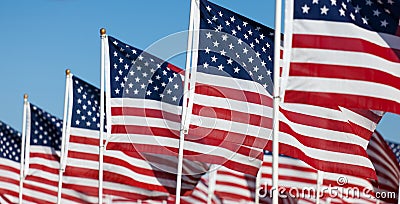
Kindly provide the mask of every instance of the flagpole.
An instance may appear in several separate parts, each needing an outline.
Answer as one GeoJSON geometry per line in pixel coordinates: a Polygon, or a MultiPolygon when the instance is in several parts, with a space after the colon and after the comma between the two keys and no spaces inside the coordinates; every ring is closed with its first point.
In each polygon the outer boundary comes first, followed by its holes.
{"type": "Polygon", "coordinates": [[[281,101],[280,94],[280,55],[281,33],[281,16],[282,4],[281,0],[276,0],[275,7],[275,23],[274,46],[274,76],[273,105],[273,157],[272,172],[273,194],[273,204],[278,204],[278,178],[279,160],[278,162],[279,156],[279,113],[280,99],[281,101]]]}
{"type": "Polygon", "coordinates": [[[189,88],[189,82],[191,66],[192,51],[193,35],[193,21],[194,23],[193,15],[195,3],[194,0],[190,0],[190,13],[187,44],[186,61],[184,83],[183,98],[182,111],[181,126],[180,133],[179,148],[178,159],[176,187],[175,202],[177,204],[181,203],[180,202],[182,172],[183,168],[184,140],[185,134],[187,134],[188,130],[185,125],[187,118],[187,111],[189,88]]]}
{"type": "Polygon", "coordinates": [[[66,132],[67,120],[68,106],[69,88],[70,74],[70,70],[66,69],[65,73],[66,73],[65,91],[64,100],[64,106],[62,134],[61,154],[60,158],[59,169],[58,191],[57,198],[57,204],[60,204],[61,202],[62,190],[62,186],[63,174],[65,170],[64,168],[63,161],[65,156],[66,140],[66,132]]]}
{"type": "Polygon", "coordinates": [[[99,142],[99,169],[98,198],[99,204],[103,203],[102,199],[103,197],[103,166],[104,144],[103,140],[104,134],[104,103],[105,105],[104,96],[104,83],[105,61],[105,52],[104,48],[106,37],[106,29],[102,28],[100,29],[101,39],[101,66],[100,83],[101,81],[100,90],[100,121],[99,142]]]}
{"type": "Polygon", "coordinates": [[[318,170],[317,172],[317,176],[316,191],[316,204],[319,204],[320,202],[321,184],[322,186],[323,180],[323,172],[318,170]]]}
{"type": "MultiPolygon", "coordinates": [[[[210,172],[209,174],[208,187],[208,193],[207,204],[212,204],[212,199],[214,195],[215,188],[216,182],[217,172],[217,168],[215,168],[215,170],[210,172]]],[[[215,165],[211,165],[210,168],[212,171],[212,167],[215,165]]]]}
{"type": "Polygon", "coordinates": [[[261,168],[260,168],[257,174],[256,180],[255,183],[255,204],[259,204],[259,200],[260,194],[259,190],[260,190],[261,177],[262,175],[261,168]]]}
{"type": "Polygon", "coordinates": [[[20,169],[20,174],[19,193],[19,204],[22,204],[23,194],[23,189],[24,171],[24,167],[25,153],[25,149],[26,131],[26,113],[28,106],[28,94],[24,94],[23,99],[24,103],[23,104],[23,113],[22,132],[21,144],[20,169]]]}

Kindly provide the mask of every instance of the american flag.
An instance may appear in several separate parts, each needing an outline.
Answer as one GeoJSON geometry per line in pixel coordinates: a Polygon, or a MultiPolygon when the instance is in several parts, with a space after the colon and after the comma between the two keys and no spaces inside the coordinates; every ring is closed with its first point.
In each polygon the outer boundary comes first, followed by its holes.
{"type": "Polygon", "coordinates": [[[201,0],[199,4],[200,14],[200,29],[199,36],[197,72],[191,74],[193,79],[196,78],[194,86],[193,108],[187,140],[216,146],[220,146],[213,151],[226,150],[227,167],[231,168],[241,163],[249,157],[255,158],[254,162],[243,165],[239,171],[247,169],[247,173],[255,175],[262,161],[262,150],[266,146],[267,138],[271,135],[272,95],[273,82],[271,78],[273,70],[273,30],[252,20],[205,0],[201,0]],[[227,160],[233,155],[237,155],[235,160],[227,160]]]}
{"type": "Polygon", "coordinates": [[[284,101],[319,105],[338,106],[377,110],[400,113],[400,60],[399,56],[400,44],[400,31],[399,27],[400,1],[387,0],[287,0],[286,5],[290,12],[285,15],[287,23],[285,30],[285,53],[287,52],[284,59],[290,67],[284,67],[284,77],[288,77],[287,84],[283,86],[286,90],[284,101]]]}
{"type": "MultiPolygon", "coordinates": [[[[111,126],[111,135],[106,149],[108,149],[136,152],[147,158],[149,154],[161,154],[176,157],[179,149],[179,139],[182,107],[183,85],[183,81],[182,70],[150,54],[122,42],[108,35],[108,42],[109,62],[110,66],[106,75],[109,77],[110,90],[110,99],[106,100],[110,103],[110,110],[107,111],[111,126]]],[[[233,168],[244,171],[247,169],[239,165],[253,165],[254,161],[249,160],[247,156],[233,156],[233,158],[227,158],[225,151],[219,149],[215,150],[215,143],[210,144],[202,141],[192,141],[191,133],[190,131],[184,145],[184,157],[186,162],[195,161],[199,161],[198,166],[203,166],[202,162],[208,163],[211,162],[219,164],[229,165],[233,168]]],[[[200,174],[204,173],[204,167],[197,168],[195,164],[191,169],[184,168],[185,174],[200,174]]],[[[239,151],[249,154],[250,149],[246,147],[240,147],[239,151]]],[[[254,168],[251,170],[255,171],[258,169],[254,168]]],[[[154,165],[158,166],[155,161],[154,165]]]]}
{"type": "MultiPolygon", "coordinates": [[[[341,107],[330,108],[303,104],[285,103],[281,105],[279,143],[280,141],[280,153],[303,160],[308,164],[317,169],[322,171],[357,176],[368,178],[376,178],[374,167],[369,159],[366,151],[368,144],[370,138],[382,116],[381,112],[376,112],[364,110],[352,110],[341,107]]],[[[267,150],[272,150],[272,145],[268,144],[267,150]]]]}
{"type": "MultiPolygon", "coordinates": [[[[73,75],[71,80],[72,114],[68,125],[69,131],[69,139],[67,165],[63,183],[66,188],[72,188],[79,191],[84,195],[88,201],[96,200],[98,193],[98,180],[99,134],[100,128],[99,124],[100,118],[99,110],[100,98],[100,91],[101,90],[73,75]]],[[[158,199],[167,198],[169,193],[175,192],[176,180],[176,176],[173,172],[176,162],[172,157],[153,154],[148,154],[144,157],[136,152],[110,150],[106,150],[104,154],[104,165],[103,192],[106,200],[110,198],[114,199],[129,200],[144,200],[149,198],[158,199]]],[[[193,190],[202,175],[184,175],[182,183],[184,192],[193,190]]],[[[199,166],[185,161],[184,166],[187,172],[192,168],[199,166]]],[[[201,171],[206,172],[206,167],[201,171]]]]}
{"type": "Polygon", "coordinates": [[[400,144],[394,142],[388,141],[387,142],[389,146],[390,147],[397,158],[397,159],[399,162],[400,165],[400,144]]]}
{"type": "MultiPolygon", "coordinates": [[[[299,199],[298,203],[315,203],[315,199],[318,177],[318,171],[304,162],[300,160],[283,155],[280,155],[279,160],[279,186],[282,190],[282,192],[291,193],[290,197],[295,195],[295,199],[299,199]],[[312,189],[315,191],[308,191],[305,189],[312,189]]],[[[319,200],[326,202],[327,198],[332,203],[376,203],[374,197],[372,184],[366,179],[348,175],[324,172],[320,175],[321,183],[321,199],[319,200]],[[348,189],[358,189],[359,192],[364,192],[367,194],[362,194],[358,197],[348,189]],[[338,178],[344,178],[346,182],[340,183],[344,185],[338,185],[338,178]]],[[[262,174],[261,181],[261,189],[269,191],[272,184],[272,155],[268,153],[264,155],[264,161],[261,170],[262,174]]]]}
{"type": "Polygon", "coordinates": [[[8,125],[0,121],[0,203],[18,203],[19,189],[20,173],[21,139],[21,134],[17,131],[8,125]]]}
{"type": "MultiPolygon", "coordinates": [[[[29,169],[23,185],[23,198],[24,202],[41,203],[57,203],[58,182],[60,163],[60,155],[62,132],[62,121],[56,117],[36,106],[30,103],[29,104],[27,115],[27,142],[26,147],[27,153],[25,159],[25,163],[29,164],[29,169]]],[[[79,203],[83,202],[79,195],[75,192],[67,189],[63,198],[63,202],[75,203],[79,203]]]]}
{"type": "Polygon", "coordinates": [[[399,199],[398,195],[400,176],[400,167],[398,161],[396,157],[389,146],[384,139],[378,132],[374,132],[367,150],[369,156],[374,165],[378,179],[373,183],[375,191],[381,194],[395,193],[396,194],[395,198],[387,196],[388,197],[381,197],[383,201],[390,203],[397,203],[398,199],[399,199]]]}

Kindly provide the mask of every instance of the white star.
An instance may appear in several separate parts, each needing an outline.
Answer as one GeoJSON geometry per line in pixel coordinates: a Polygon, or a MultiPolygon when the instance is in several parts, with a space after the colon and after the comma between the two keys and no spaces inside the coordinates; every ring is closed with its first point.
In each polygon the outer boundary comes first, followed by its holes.
{"type": "Polygon", "coordinates": [[[230,17],[231,22],[234,22],[236,20],[234,16],[230,17]]]}
{"type": "Polygon", "coordinates": [[[241,68],[236,67],[235,69],[234,67],[234,73],[239,73],[240,69],[241,68]]]}
{"type": "Polygon", "coordinates": [[[312,3],[313,4],[318,4],[319,2],[319,0],[313,0],[312,3]]]}
{"type": "Polygon", "coordinates": [[[251,31],[251,28],[248,32],[250,36],[254,33],[251,31]]]}
{"type": "Polygon", "coordinates": [[[259,75],[258,78],[259,82],[260,81],[264,78],[262,75],[259,75]]]}
{"type": "Polygon", "coordinates": [[[163,82],[161,83],[162,87],[165,87],[166,85],[167,84],[163,82]]]}
{"type": "Polygon", "coordinates": [[[247,48],[244,48],[243,51],[244,54],[247,54],[248,52],[247,48]]]}
{"type": "Polygon", "coordinates": [[[306,6],[308,5],[306,4],[302,7],[300,8],[302,8],[302,12],[305,13],[309,14],[308,13],[308,12],[310,8],[311,7],[306,6]]]}
{"type": "Polygon", "coordinates": [[[178,89],[179,88],[178,84],[174,84],[174,89],[178,89]]]}
{"type": "Polygon", "coordinates": [[[256,65],[254,68],[253,66],[253,71],[258,72],[259,69],[256,65]]]}
{"type": "Polygon", "coordinates": [[[143,82],[140,86],[142,90],[143,89],[146,87],[144,83],[143,82]]]}
{"type": "Polygon", "coordinates": [[[227,64],[232,64],[233,60],[232,59],[228,59],[227,62],[227,64]]]}
{"type": "Polygon", "coordinates": [[[137,95],[139,91],[136,89],[134,91],[135,96],[136,95],[137,95]]]}
{"type": "Polygon", "coordinates": [[[169,88],[167,91],[167,94],[171,94],[172,92],[169,88]]]}
{"type": "Polygon", "coordinates": [[[260,34],[260,39],[263,40],[265,36],[262,34],[260,34]]]}
{"type": "Polygon", "coordinates": [[[355,9],[355,13],[359,13],[361,9],[359,6],[360,5],[355,5],[357,6],[353,9],[355,9]]]}
{"type": "Polygon", "coordinates": [[[239,38],[237,43],[241,45],[243,41],[239,38]]]}
{"type": "Polygon", "coordinates": [[[219,45],[218,41],[215,41],[214,43],[213,41],[213,45],[214,47],[218,47],[219,45]]]}
{"type": "Polygon", "coordinates": [[[135,80],[136,82],[140,82],[140,78],[138,77],[136,77],[135,80]]]}
{"type": "Polygon", "coordinates": [[[229,45],[229,49],[232,50],[234,47],[232,43],[229,45]]]}
{"type": "Polygon", "coordinates": [[[373,14],[374,16],[378,16],[382,13],[377,9],[375,10],[373,10],[373,14]]]}
{"type": "Polygon", "coordinates": [[[381,25],[382,27],[386,27],[388,25],[388,21],[387,23],[386,19],[383,21],[381,21],[381,25]]]}
{"type": "Polygon", "coordinates": [[[248,57],[248,62],[251,63],[252,63],[254,59],[251,57],[249,59],[248,57]]]}
{"type": "Polygon", "coordinates": [[[212,18],[213,21],[217,21],[219,19],[214,15],[212,18]]]}
{"type": "Polygon", "coordinates": [[[206,38],[210,38],[211,40],[212,35],[209,31],[207,34],[206,32],[206,38]]]}
{"type": "Polygon", "coordinates": [[[362,18],[363,24],[367,24],[368,26],[368,20],[369,20],[366,16],[362,18]]]}
{"type": "Polygon", "coordinates": [[[261,63],[264,68],[266,65],[266,64],[263,60],[261,63]]]}
{"type": "Polygon", "coordinates": [[[211,58],[212,62],[216,62],[218,58],[217,59],[215,55],[211,58]]]}
{"type": "Polygon", "coordinates": [[[224,67],[221,63],[218,67],[218,70],[222,71],[224,67]]]}
{"type": "Polygon", "coordinates": [[[203,65],[204,68],[208,68],[209,65],[206,61],[203,65]]]}
{"type": "Polygon", "coordinates": [[[244,28],[245,27],[249,24],[248,23],[244,21],[243,24],[244,28]]]}
{"type": "Polygon", "coordinates": [[[220,53],[223,57],[224,56],[226,55],[226,51],[225,50],[221,50],[220,53]]]}
{"type": "Polygon", "coordinates": [[[152,92],[149,90],[146,92],[146,95],[151,95],[152,92]]]}
{"type": "Polygon", "coordinates": [[[342,9],[344,8],[340,8],[339,10],[340,14],[340,16],[345,16],[345,10],[342,9]]]}
{"type": "Polygon", "coordinates": [[[237,33],[236,30],[232,30],[231,33],[232,31],[232,35],[236,36],[237,33]]]}
{"type": "Polygon", "coordinates": [[[173,96],[172,99],[173,101],[177,101],[177,97],[175,96],[173,96]]]}
{"type": "Polygon", "coordinates": [[[350,13],[350,16],[354,22],[355,18],[355,17],[353,13],[350,13]]]}
{"type": "Polygon", "coordinates": [[[272,72],[269,70],[267,70],[267,75],[270,76],[272,72]]]}
{"type": "Polygon", "coordinates": [[[395,3],[391,0],[386,1],[389,2],[387,3],[391,5],[395,3]]]}
{"type": "Polygon", "coordinates": [[[209,6],[206,7],[206,8],[208,11],[209,13],[211,11],[211,7],[209,6]]]}
{"type": "Polygon", "coordinates": [[[370,0],[366,0],[366,5],[371,6],[372,5],[372,1],[370,0]]]}
{"type": "Polygon", "coordinates": [[[226,25],[229,26],[230,26],[230,22],[229,21],[225,21],[226,25]]]}
{"type": "Polygon", "coordinates": [[[116,94],[119,94],[120,92],[121,91],[117,88],[115,91],[116,94]]]}
{"type": "Polygon", "coordinates": [[[223,41],[226,41],[228,38],[227,34],[225,34],[221,36],[223,41]]]}
{"type": "Polygon", "coordinates": [[[324,5],[321,9],[320,7],[321,12],[321,16],[323,14],[327,15],[327,12],[330,10],[324,5]]]}
{"type": "Polygon", "coordinates": [[[331,4],[332,6],[336,6],[337,4],[336,5],[337,1],[335,0],[331,0],[331,4]]]}
{"type": "Polygon", "coordinates": [[[205,50],[205,51],[208,55],[211,50],[207,47],[205,50]]]}

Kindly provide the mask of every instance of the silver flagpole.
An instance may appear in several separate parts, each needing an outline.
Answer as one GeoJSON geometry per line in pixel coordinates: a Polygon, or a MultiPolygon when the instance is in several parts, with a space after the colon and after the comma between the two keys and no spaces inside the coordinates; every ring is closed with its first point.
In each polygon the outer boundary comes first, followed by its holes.
{"type": "Polygon", "coordinates": [[[212,199],[214,195],[215,188],[216,182],[217,172],[217,168],[214,169],[216,170],[213,170],[213,167],[217,167],[215,166],[217,165],[212,165],[210,166],[211,172],[209,172],[208,189],[208,193],[207,204],[212,204],[212,199]]]}
{"type": "Polygon", "coordinates": [[[185,72],[184,83],[183,98],[182,111],[181,126],[180,133],[179,148],[178,159],[176,187],[176,196],[175,203],[178,204],[180,203],[181,186],[181,182],[183,165],[183,161],[184,139],[186,133],[187,135],[187,128],[185,131],[185,124],[187,113],[187,107],[188,103],[187,103],[189,91],[189,79],[191,67],[192,50],[193,36],[193,14],[194,0],[191,0],[190,5],[190,13],[188,33],[186,61],[185,72]]]}
{"type": "Polygon", "coordinates": [[[23,198],[23,187],[24,173],[24,169],[25,151],[25,147],[26,141],[25,143],[26,137],[26,113],[28,106],[28,94],[24,94],[23,113],[22,132],[21,144],[20,169],[20,174],[19,193],[19,204],[22,204],[23,198]]]}
{"type": "Polygon", "coordinates": [[[261,177],[262,175],[261,168],[260,168],[257,174],[255,185],[255,204],[259,204],[260,194],[259,189],[260,191],[261,177]]]}
{"type": "Polygon", "coordinates": [[[100,91],[100,121],[99,142],[99,179],[98,188],[99,186],[98,193],[98,200],[99,204],[103,203],[102,197],[103,199],[103,166],[104,144],[103,140],[104,136],[104,103],[105,105],[104,96],[104,83],[105,61],[105,48],[104,50],[105,43],[109,43],[105,40],[107,40],[106,33],[106,29],[102,28],[100,29],[101,39],[101,71],[100,78],[101,76],[100,82],[101,80],[100,91]]]}
{"type": "Polygon", "coordinates": [[[66,143],[66,130],[67,122],[69,93],[69,89],[70,83],[69,85],[70,79],[70,70],[68,69],[64,72],[66,72],[66,82],[65,86],[64,105],[63,121],[62,134],[62,141],[61,150],[60,163],[59,172],[58,189],[57,200],[57,204],[61,204],[62,189],[62,185],[63,175],[64,171],[65,171],[63,162],[64,162],[65,153],[66,143]]]}
{"type": "Polygon", "coordinates": [[[281,0],[276,0],[275,9],[275,23],[274,46],[274,76],[273,105],[273,158],[272,171],[273,195],[272,193],[273,199],[273,204],[278,204],[278,180],[279,160],[278,162],[279,156],[279,113],[280,99],[281,101],[280,94],[280,55],[281,33],[281,16],[282,4],[281,0]]]}
{"type": "Polygon", "coordinates": [[[317,176],[316,191],[316,204],[319,204],[320,202],[321,187],[323,182],[324,177],[323,172],[318,170],[317,172],[317,176]]]}

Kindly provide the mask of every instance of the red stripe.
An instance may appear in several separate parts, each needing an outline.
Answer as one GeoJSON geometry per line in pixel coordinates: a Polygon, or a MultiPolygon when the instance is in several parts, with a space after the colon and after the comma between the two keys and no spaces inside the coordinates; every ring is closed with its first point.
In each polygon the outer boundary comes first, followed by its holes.
{"type": "Polygon", "coordinates": [[[400,113],[400,103],[396,101],[386,100],[388,99],[377,98],[369,96],[353,95],[352,94],[334,93],[310,92],[302,91],[286,90],[285,95],[285,102],[290,103],[300,103],[313,105],[320,106],[328,105],[332,106],[353,107],[362,109],[381,110],[387,112],[400,113]]]}
{"type": "Polygon", "coordinates": [[[264,95],[259,93],[242,90],[234,89],[218,86],[196,83],[195,93],[198,94],[216,97],[223,98],[231,99],[248,103],[252,103],[272,107],[272,101],[273,103],[271,96],[264,95]]]}
{"type": "Polygon", "coordinates": [[[311,77],[332,78],[341,79],[354,80],[367,81],[382,84],[393,87],[400,90],[399,78],[393,75],[383,71],[379,70],[379,67],[375,69],[360,67],[340,65],[325,64],[305,63],[295,62],[291,62],[290,67],[289,76],[305,76],[309,77],[312,81],[311,77]]]}
{"type": "Polygon", "coordinates": [[[163,137],[179,139],[180,132],[176,130],[174,130],[163,128],[156,127],[144,126],[131,125],[127,124],[128,125],[112,125],[111,132],[111,134],[138,134],[148,136],[159,136],[163,137]]]}
{"type": "MultiPolygon", "coordinates": [[[[281,163],[279,163],[279,168],[286,169],[295,170],[304,172],[313,173],[317,173],[317,170],[307,167],[304,167],[293,165],[281,163]]],[[[272,163],[270,162],[266,162],[264,161],[262,166],[264,167],[268,167],[272,168],[272,163]]]]}
{"type": "MultiPolygon", "coordinates": [[[[279,145],[279,153],[295,158],[299,159],[305,162],[311,166],[319,170],[328,172],[332,172],[342,174],[352,175],[354,176],[368,178],[377,179],[376,173],[375,173],[374,169],[353,164],[348,164],[328,161],[322,160],[315,158],[313,158],[307,155],[301,150],[296,147],[281,143],[279,145]]],[[[266,150],[272,151],[272,143],[268,143],[266,150]]]]}
{"type": "Polygon", "coordinates": [[[379,57],[396,63],[400,63],[400,50],[393,48],[389,48],[380,46],[369,41],[359,38],[355,38],[332,36],[313,35],[307,34],[294,34],[293,37],[292,48],[312,48],[330,50],[334,50],[355,52],[359,52],[371,54],[379,57]]]}
{"type": "Polygon", "coordinates": [[[45,159],[51,161],[59,162],[60,158],[55,154],[40,153],[38,152],[30,152],[30,157],[31,159],[36,158],[40,158],[45,159]]]}
{"type": "MultiPolygon", "coordinates": [[[[366,158],[368,158],[368,157],[364,148],[355,144],[348,143],[344,143],[347,141],[332,141],[320,138],[310,137],[309,136],[298,133],[291,128],[288,124],[281,122],[280,123],[280,131],[288,134],[305,146],[312,148],[324,150],[328,151],[337,152],[362,156],[366,158]]],[[[317,156],[319,155],[314,155],[317,156]]]]}
{"type": "Polygon", "coordinates": [[[20,170],[13,167],[1,164],[0,165],[0,169],[3,170],[15,173],[19,175],[20,171],[20,170]]]}
{"type": "Polygon", "coordinates": [[[171,121],[177,122],[181,123],[181,119],[180,115],[173,114],[169,112],[160,110],[145,108],[124,107],[123,107],[112,107],[111,110],[111,115],[114,116],[139,116],[143,117],[160,118],[171,121]]]}

